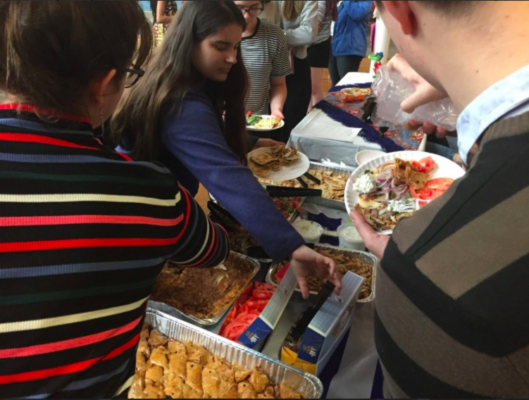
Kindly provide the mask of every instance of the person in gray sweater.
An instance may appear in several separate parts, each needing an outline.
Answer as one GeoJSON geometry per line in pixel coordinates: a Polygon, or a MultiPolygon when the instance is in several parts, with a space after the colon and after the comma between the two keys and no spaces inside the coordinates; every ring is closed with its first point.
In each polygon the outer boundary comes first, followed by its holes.
{"type": "Polygon", "coordinates": [[[286,78],[288,95],[284,106],[285,126],[282,133],[282,141],[287,142],[291,132],[301,121],[305,117],[311,98],[311,75],[310,66],[307,57],[307,48],[315,41],[318,34],[319,21],[318,16],[318,1],[278,1],[277,5],[280,18],[280,26],[284,31],[291,54],[291,63],[293,74],[286,78]]]}

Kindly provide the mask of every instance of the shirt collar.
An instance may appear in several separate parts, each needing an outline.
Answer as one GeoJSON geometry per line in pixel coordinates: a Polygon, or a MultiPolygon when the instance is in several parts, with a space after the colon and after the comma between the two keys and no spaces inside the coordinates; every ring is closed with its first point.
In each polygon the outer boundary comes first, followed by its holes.
{"type": "Polygon", "coordinates": [[[518,108],[529,104],[529,65],[528,65],[490,87],[486,90],[467,106],[459,117],[457,124],[459,152],[462,159],[468,166],[468,155],[471,148],[478,140],[488,127],[498,120],[507,117],[510,112],[518,108]]]}

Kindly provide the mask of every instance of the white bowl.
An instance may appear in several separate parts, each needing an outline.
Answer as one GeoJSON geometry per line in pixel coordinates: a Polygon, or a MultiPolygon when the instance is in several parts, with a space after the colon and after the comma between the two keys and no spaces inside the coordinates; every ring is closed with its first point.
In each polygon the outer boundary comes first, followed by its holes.
{"type": "Polygon", "coordinates": [[[320,240],[324,230],[322,226],[316,222],[305,220],[299,219],[293,223],[293,226],[303,238],[307,243],[312,243],[317,244],[320,240]]]}
{"type": "Polygon", "coordinates": [[[363,251],[365,250],[365,245],[356,228],[355,224],[350,223],[348,224],[343,224],[338,228],[337,232],[339,237],[340,243],[340,248],[347,249],[363,251]],[[354,233],[355,231],[358,237],[354,239],[350,236],[350,233],[354,233]]]}

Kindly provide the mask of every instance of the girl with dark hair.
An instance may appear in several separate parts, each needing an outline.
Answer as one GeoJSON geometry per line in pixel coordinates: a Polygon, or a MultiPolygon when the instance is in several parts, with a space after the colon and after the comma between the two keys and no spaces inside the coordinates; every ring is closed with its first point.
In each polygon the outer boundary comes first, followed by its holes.
{"type": "Polygon", "coordinates": [[[0,90],[7,93],[7,99],[0,106],[0,205],[0,398],[112,398],[126,390],[135,371],[135,356],[147,302],[159,272],[168,258],[184,267],[213,267],[224,261],[228,253],[227,237],[223,229],[211,223],[190,195],[180,188],[169,170],[153,163],[137,162],[104,146],[93,133],[114,111],[125,87],[131,87],[144,72],[140,69],[152,50],[151,27],[138,3],[133,1],[84,2],[80,1],[1,1],[0,8],[0,90]]]}
{"type": "Polygon", "coordinates": [[[340,286],[334,263],[308,248],[301,237],[281,214],[248,168],[243,165],[246,154],[254,145],[249,145],[246,131],[245,108],[248,80],[239,49],[245,24],[242,13],[232,1],[187,1],[179,12],[178,19],[150,64],[145,76],[129,93],[113,120],[113,130],[121,140],[121,146],[139,160],[159,160],[169,167],[182,184],[195,195],[198,191],[200,181],[259,242],[275,261],[290,259],[304,294],[309,294],[305,278],[312,273],[322,276],[340,286]]]}

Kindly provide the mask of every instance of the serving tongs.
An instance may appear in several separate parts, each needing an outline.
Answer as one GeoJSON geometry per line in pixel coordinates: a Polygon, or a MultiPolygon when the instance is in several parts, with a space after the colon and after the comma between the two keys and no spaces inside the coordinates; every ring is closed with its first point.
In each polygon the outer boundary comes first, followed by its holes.
{"type": "Polygon", "coordinates": [[[316,189],[310,189],[290,188],[278,186],[267,186],[266,190],[270,197],[322,197],[322,190],[316,189]]]}
{"type": "Polygon", "coordinates": [[[311,322],[335,289],[335,285],[327,281],[319,292],[313,305],[311,305],[291,328],[286,338],[285,343],[288,344],[291,349],[299,351],[299,344],[303,336],[311,322]]]}

